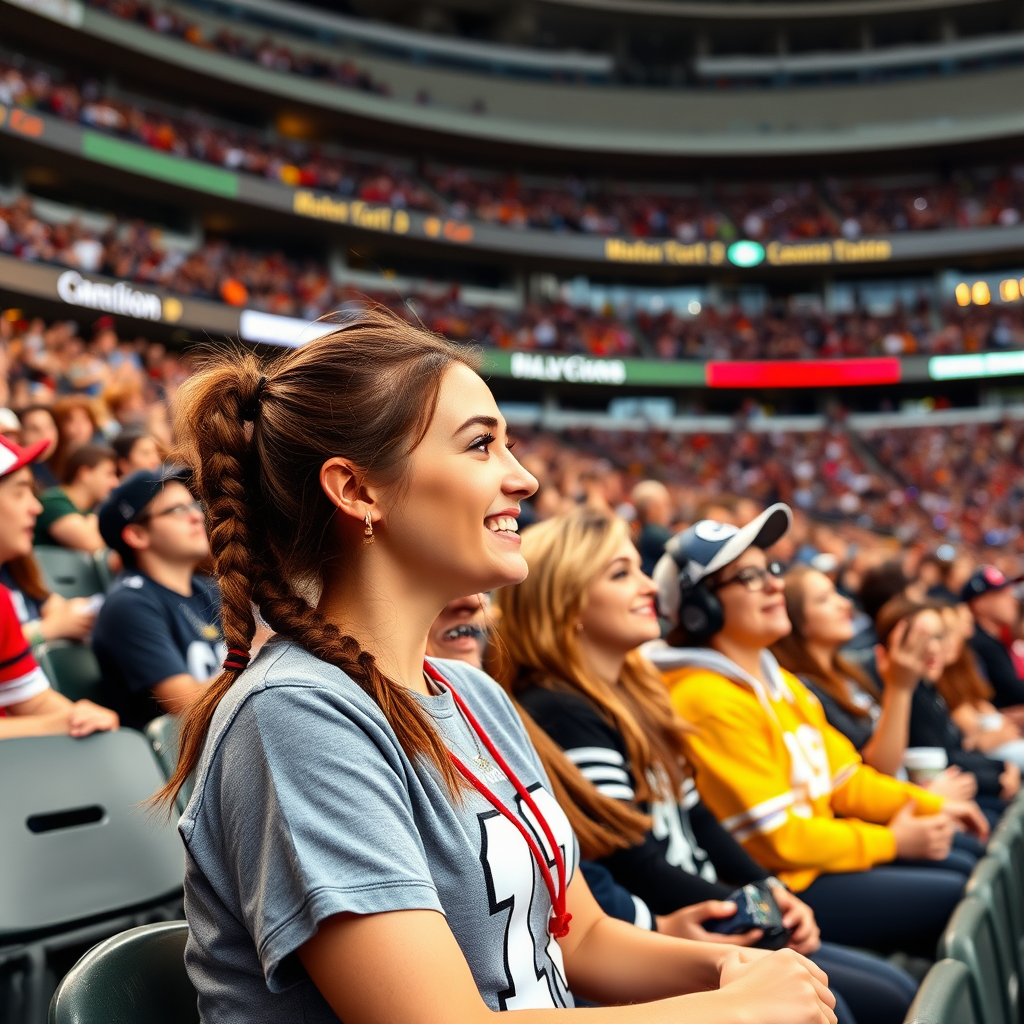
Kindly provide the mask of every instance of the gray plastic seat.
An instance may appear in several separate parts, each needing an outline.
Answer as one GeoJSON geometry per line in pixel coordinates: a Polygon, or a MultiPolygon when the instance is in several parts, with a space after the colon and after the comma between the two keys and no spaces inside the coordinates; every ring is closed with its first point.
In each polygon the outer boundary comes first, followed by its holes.
{"type": "Polygon", "coordinates": [[[1004,977],[994,922],[987,906],[975,896],[967,896],[959,903],[950,920],[939,944],[939,955],[961,961],[966,965],[974,979],[977,1006],[984,1024],[1016,1024],[1016,1020],[1010,1014],[1007,989],[1009,980],[1004,977]]]}
{"type": "Polygon", "coordinates": [[[18,884],[0,886],[0,944],[177,896],[183,886],[184,852],[174,824],[162,808],[151,812],[143,803],[163,784],[161,774],[146,738],[130,729],[75,739],[63,735],[0,741],[0,777],[7,781],[0,789],[0,863],[8,866],[18,884]]]}
{"type": "Polygon", "coordinates": [[[195,1024],[199,1021],[196,993],[188,978],[183,960],[188,931],[185,921],[172,921],[138,927],[111,937],[88,951],[62,980],[50,1004],[48,1024],[195,1024]]]}
{"type": "Polygon", "coordinates": [[[1012,907],[1014,899],[1007,871],[997,858],[986,856],[979,863],[967,883],[966,895],[979,899],[988,909],[995,932],[1010,1021],[1019,1021],[1020,958],[1019,937],[1013,920],[1012,907]]]}
{"type": "Polygon", "coordinates": [[[976,1001],[973,976],[965,964],[953,959],[944,959],[933,965],[922,983],[905,1019],[905,1024],[981,1024],[982,1020],[976,1001]]]}
{"type": "Polygon", "coordinates": [[[100,694],[102,672],[97,659],[91,648],[79,642],[66,640],[57,640],[44,643],[35,648],[33,653],[54,689],[73,701],[88,699],[102,704],[100,694]]]}
{"type": "Polygon", "coordinates": [[[41,545],[34,548],[34,553],[48,587],[53,592],[65,598],[86,597],[105,592],[105,587],[98,571],[94,557],[88,553],[59,546],[41,545]]]}

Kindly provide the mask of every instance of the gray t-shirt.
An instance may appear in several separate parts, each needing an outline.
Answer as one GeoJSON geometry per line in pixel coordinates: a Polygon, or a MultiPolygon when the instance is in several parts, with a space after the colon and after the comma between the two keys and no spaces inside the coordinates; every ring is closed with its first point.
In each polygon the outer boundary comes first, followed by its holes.
{"type": "MultiPolygon", "coordinates": [[[[185,958],[204,1022],[338,1023],[295,955],[326,917],[343,912],[362,914],[427,908],[443,913],[468,962],[483,1000],[494,1010],[572,1006],[559,947],[547,931],[551,902],[539,870],[521,833],[473,789],[453,800],[435,769],[406,756],[377,704],[347,675],[288,641],[269,642],[224,698],[216,711],[197,773],[194,794],[178,826],[186,846],[185,906],[190,929],[185,958]]],[[[514,708],[496,682],[461,662],[437,661],[434,666],[452,684],[534,799],[562,849],[570,877],[579,859],[575,839],[514,708]]],[[[451,749],[468,765],[478,756],[475,738],[449,694],[418,697],[451,749]]],[[[543,833],[500,770],[491,765],[478,775],[507,807],[515,808],[553,864],[543,833]]]]}

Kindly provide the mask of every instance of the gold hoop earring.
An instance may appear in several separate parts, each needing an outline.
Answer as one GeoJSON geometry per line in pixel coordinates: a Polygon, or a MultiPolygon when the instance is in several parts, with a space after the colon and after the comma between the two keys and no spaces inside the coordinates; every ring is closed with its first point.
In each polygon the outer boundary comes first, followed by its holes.
{"type": "Polygon", "coordinates": [[[368,510],[365,516],[364,544],[372,544],[374,539],[373,534],[373,526],[371,514],[368,510]]]}

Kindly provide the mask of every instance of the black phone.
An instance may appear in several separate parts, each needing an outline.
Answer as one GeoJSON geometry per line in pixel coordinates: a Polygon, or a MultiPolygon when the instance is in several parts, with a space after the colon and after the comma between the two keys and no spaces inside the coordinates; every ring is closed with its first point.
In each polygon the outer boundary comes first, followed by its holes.
{"type": "Polygon", "coordinates": [[[782,914],[775,900],[770,886],[765,882],[754,882],[734,891],[726,898],[736,903],[738,912],[730,918],[705,921],[701,924],[707,931],[728,935],[736,935],[762,928],[764,933],[760,940],[754,944],[755,948],[774,950],[784,948],[792,931],[783,924],[782,914]]]}

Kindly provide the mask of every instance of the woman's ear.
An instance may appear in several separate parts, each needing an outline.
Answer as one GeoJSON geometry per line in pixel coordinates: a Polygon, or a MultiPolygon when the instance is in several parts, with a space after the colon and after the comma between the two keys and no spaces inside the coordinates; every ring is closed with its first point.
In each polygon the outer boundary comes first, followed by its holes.
{"type": "Polygon", "coordinates": [[[365,482],[365,474],[348,460],[337,457],[326,461],[321,468],[320,475],[321,486],[328,499],[344,514],[361,522],[365,520],[368,513],[373,521],[380,518],[374,489],[365,482]]]}

